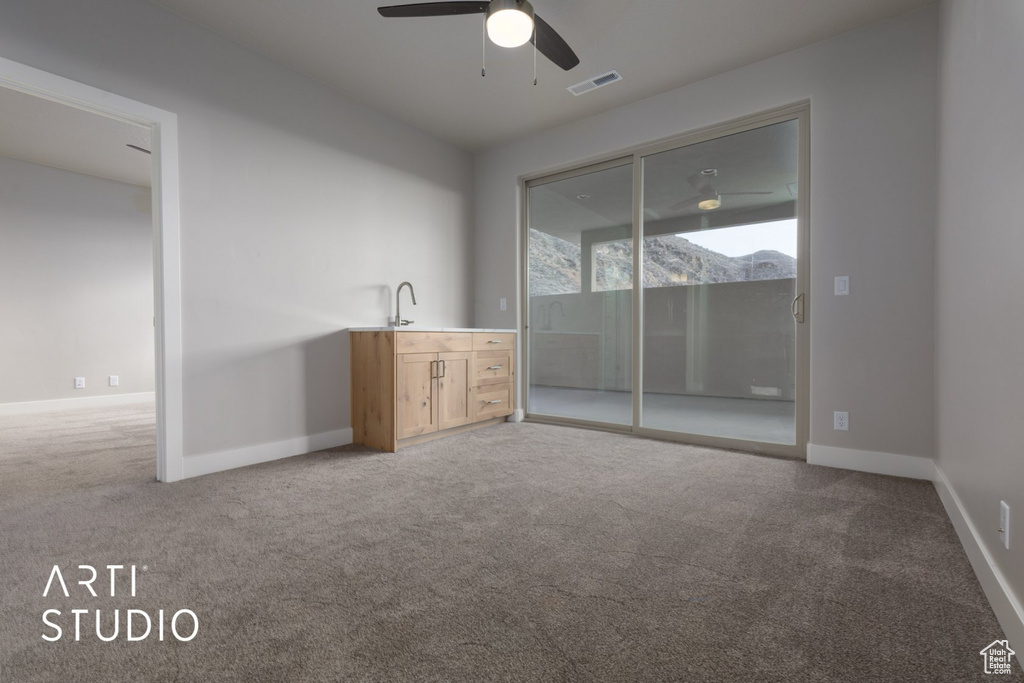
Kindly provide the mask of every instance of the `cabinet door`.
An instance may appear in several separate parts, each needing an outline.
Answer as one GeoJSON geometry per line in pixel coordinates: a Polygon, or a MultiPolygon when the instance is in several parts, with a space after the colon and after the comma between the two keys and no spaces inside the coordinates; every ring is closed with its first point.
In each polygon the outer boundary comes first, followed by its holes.
{"type": "Polygon", "coordinates": [[[449,352],[438,354],[438,429],[443,430],[468,424],[471,420],[471,388],[472,352],[449,352]]]}
{"type": "Polygon", "coordinates": [[[420,353],[418,354],[401,354],[397,356],[397,380],[398,394],[397,417],[397,438],[402,439],[438,431],[438,413],[436,365],[438,356],[434,353],[420,353]]]}

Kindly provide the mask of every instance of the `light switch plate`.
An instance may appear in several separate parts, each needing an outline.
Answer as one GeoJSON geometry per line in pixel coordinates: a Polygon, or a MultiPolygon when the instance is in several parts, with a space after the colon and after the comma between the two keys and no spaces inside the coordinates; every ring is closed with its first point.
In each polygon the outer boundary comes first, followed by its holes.
{"type": "Polygon", "coordinates": [[[501,297],[500,300],[500,310],[502,311],[506,311],[507,309],[507,298],[505,297],[501,297]]]}
{"type": "Polygon", "coordinates": [[[115,387],[119,386],[119,375],[109,375],[109,387],[115,387]]]}
{"type": "Polygon", "coordinates": [[[835,279],[835,288],[834,292],[836,296],[844,296],[849,295],[849,276],[837,276],[835,279]]]}

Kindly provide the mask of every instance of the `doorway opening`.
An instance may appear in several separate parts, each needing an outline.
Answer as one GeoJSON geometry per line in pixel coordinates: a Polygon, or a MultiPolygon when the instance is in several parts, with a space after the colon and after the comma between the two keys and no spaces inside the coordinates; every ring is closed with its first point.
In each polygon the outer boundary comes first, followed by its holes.
{"type": "MultiPolygon", "coordinates": [[[[77,421],[66,410],[74,406],[122,414],[101,416],[137,448],[144,440],[145,421],[153,437],[147,469],[161,481],[175,481],[183,477],[177,126],[175,114],[8,60],[0,59],[0,97],[24,114],[21,131],[49,131],[49,135],[13,137],[5,143],[9,148],[0,160],[18,191],[4,205],[18,220],[5,223],[3,238],[24,257],[20,270],[23,289],[10,282],[11,309],[22,317],[4,373],[6,391],[0,398],[0,418],[26,418],[25,435],[35,433],[51,414],[67,429],[77,421]]],[[[85,447],[97,435],[83,432],[67,437],[85,447]]],[[[20,125],[6,115],[13,109],[5,106],[5,126],[20,125]]]]}

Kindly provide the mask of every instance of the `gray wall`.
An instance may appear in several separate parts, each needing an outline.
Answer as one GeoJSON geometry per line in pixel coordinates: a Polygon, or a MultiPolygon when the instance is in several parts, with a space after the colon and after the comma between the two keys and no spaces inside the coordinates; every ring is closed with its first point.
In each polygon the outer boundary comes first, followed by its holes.
{"type": "Polygon", "coordinates": [[[499,311],[499,296],[515,302],[520,278],[513,255],[518,249],[519,207],[517,177],[557,169],[618,150],[806,99],[811,98],[811,284],[809,314],[811,329],[811,441],[816,444],[927,457],[933,452],[932,372],[933,286],[937,60],[937,9],[931,7],[483,152],[476,159],[476,325],[510,327],[519,321],[515,307],[499,311]],[[832,431],[832,411],[850,411],[851,432],[832,431]],[[833,297],[833,277],[851,276],[851,296],[833,297]]]}
{"type": "Polygon", "coordinates": [[[180,139],[184,408],[184,445],[188,456],[341,429],[350,426],[347,326],[385,324],[397,282],[412,280],[420,303],[413,317],[423,324],[462,326],[472,323],[470,262],[471,252],[472,163],[469,154],[355,102],[338,92],[151,4],[134,0],[6,0],[0,25],[1,56],[177,113],[180,139]]]}
{"type": "MultiPolygon", "coordinates": [[[[938,220],[936,259],[936,386],[937,466],[951,484],[995,563],[1019,599],[1024,596],[1024,470],[1021,411],[1024,406],[1024,362],[1020,356],[1024,334],[1024,302],[1020,289],[1024,247],[1022,224],[1021,183],[1024,178],[1024,136],[1021,128],[1024,94],[1021,77],[1024,72],[1024,4],[1016,0],[959,0],[942,4],[938,220]],[[1004,550],[996,533],[1000,499],[1011,505],[1011,550],[1004,550]]],[[[1016,632],[1007,631],[1019,653],[1024,641],[1019,623],[1016,632]]]]}
{"type": "Polygon", "coordinates": [[[151,190],[100,178],[0,157],[0,302],[4,332],[0,336],[0,404],[154,391],[154,366],[151,190]],[[86,389],[74,390],[74,376],[86,376],[86,389]],[[118,388],[108,387],[108,375],[119,375],[118,388]]]}

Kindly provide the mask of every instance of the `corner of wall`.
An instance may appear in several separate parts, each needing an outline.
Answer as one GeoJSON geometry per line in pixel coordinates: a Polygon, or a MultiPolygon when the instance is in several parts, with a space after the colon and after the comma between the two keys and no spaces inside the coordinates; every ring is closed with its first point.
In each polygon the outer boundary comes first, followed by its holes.
{"type": "Polygon", "coordinates": [[[934,485],[989,602],[1012,647],[1024,653],[1024,608],[1006,578],[1000,570],[952,485],[938,465],[935,465],[934,485]]]}

